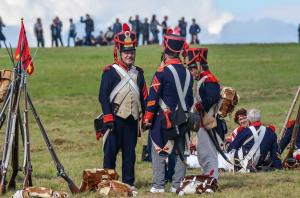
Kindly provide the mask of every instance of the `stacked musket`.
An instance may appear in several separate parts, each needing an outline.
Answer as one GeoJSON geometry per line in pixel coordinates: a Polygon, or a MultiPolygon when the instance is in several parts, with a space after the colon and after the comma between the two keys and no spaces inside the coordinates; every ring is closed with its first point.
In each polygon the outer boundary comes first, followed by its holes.
{"type": "MultiPolygon", "coordinates": [[[[2,95],[4,101],[0,113],[0,131],[5,122],[6,124],[1,165],[0,194],[4,194],[6,191],[6,178],[10,157],[12,162],[12,171],[11,178],[8,185],[8,189],[15,189],[16,186],[15,179],[18,173],[19,165],[18,152],[19,144],[18,146],[19,133],[20,131],[22,137],[24,148],[24,158],[23,167],[25,175],[23,184],[23,188],[32,186],[32,180],[31,175],[32,169],[30,155],[30,142],[29,133],[28,110],[31,109],[35,119],[52,158],[54,162],[59,175],[68,183],[69,188],[72,193],[78,193],[80,192],[78,188],[65,172],[63,167],[56,154],[40,119],[29,95],[27,88],[27,74],[29,73],[23,65],[25,61],[22,54],[25,51],[30,49],[26,46],[28,49],[25,49],[23,42],[28,40],[26,38],[19,38],[19,43],[21,40],[20,48],[18,49],[20,53],[18,54],[19,58],[16,64],[14,62],[12,50],[9,51],[7,47],[6,48],[13,65],[11,76],[6,75],[6,78],[0,81],[0,88],[7,89],[6,93],[2,95]],[[20,103],[21,98],[25,100],[23,108],[20,103]],[[21,115],[21,108],[23,111],[23,115],[21,115]]],[[[21,32],[24,27],[22,22],[21,32]]],[[[23,29],[24,33],[25,34],[25,29],[23,29]]],[[[6,69],[6,72],[10,73],[6,69]]],[[[31,64],[30,60],[29,64],[31,64]]]]}

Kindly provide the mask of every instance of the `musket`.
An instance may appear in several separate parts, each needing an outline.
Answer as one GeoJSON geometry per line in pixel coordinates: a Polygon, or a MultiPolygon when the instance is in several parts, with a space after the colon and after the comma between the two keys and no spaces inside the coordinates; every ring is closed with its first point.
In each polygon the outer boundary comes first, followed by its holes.
{"type": "Polygon", "coordinates": [[[68,184],[68,186],[71,192],[74,193],[80,193],[80,191],[78,187],[75,184],[69,177],[65,172],[64,169],[63,165],[60,162],[56,154],[45,130],[40,119],[34,106],[28,93],[26,93],[28,103],[32,111],[39,128],[41,132],[43,137],[51,156],[54,163],[58,172],[58,176],[62,177],[68,184]]]}
{"type": "MultiPolygon", "coordinates": [[[[9,119],[7,131],[8,136],[8,142],[5,143],[5,150],[3,154],[4,156],[3,160],[2,158],[1,173],[2,175],[0,183],[0,194],[4,194],[6,191],[5,182],[8,166],[10,155],[11,149],[12,151],[13,142],[15,138],[15,134],[17,126],[17,118],[19,106],[20,97],[22,88],[22,82],[19,80],[17,80],[15,94],[15,98],[14,96],[13,101],[11,98],[11,103],[13,103],[13,111],[8,114],[10,114],[9,119]]],[[[11,93],[15,92],[12,89],[11,93]]]]}
{"type": "Polygon", "coordinates": [[[23,162],[24,171],[25,175],[23,183],[23,188],[27,187],[32,186],[32,176],[31,178],[32,172],[32,167],[30,153],[30,143],[29,132],[28,113],[28,109],[27,90],[27,77],[26,79],[27,74],[25,74],[24,85],[24,100],[25,106],[23,114],[24,120],[23,126],[24,134],[24,164],[23,162]]]}
{"type": "Polygon", "coordinates": [[[295,149],[296,138],[297,138],[299,128],[300,120],[300,104],[299,106],[296,119],[294,127],[292,133],[292,135],[289,148],[288,152],[285,158],[284,159],[282,164],[285,165],[287,161],[287,159],[293,156],[293,153],[295,149]]]}
{"type": "Polygon", "coordinates": [[[288,122],[290,118],[293,111],[295,105],[300,94],[300,86],[299,86],[295,96],[292,103],[288,113],[286,119],[282,128],[280,132],[280,137],[279,135],[278,143],[280,143],[286,132],[288,122]]]}

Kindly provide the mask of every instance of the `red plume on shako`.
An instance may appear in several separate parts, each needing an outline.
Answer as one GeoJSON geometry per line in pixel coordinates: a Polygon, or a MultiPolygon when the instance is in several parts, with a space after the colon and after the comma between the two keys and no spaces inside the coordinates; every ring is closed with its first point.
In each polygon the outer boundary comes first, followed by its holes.
{"type": "Polygon", "coordinates": [[[122,32],[118,33],[115,37],[114,40],[114,61],[117,62],[118,62],[118,58],[117,51],[121,52],[124,51],[130,51],[135,50],[136,45],[137,47],[137,42],[136,33],[130,30],[130,28],[127,23],[124,23],[122,27],[122,32]]]}

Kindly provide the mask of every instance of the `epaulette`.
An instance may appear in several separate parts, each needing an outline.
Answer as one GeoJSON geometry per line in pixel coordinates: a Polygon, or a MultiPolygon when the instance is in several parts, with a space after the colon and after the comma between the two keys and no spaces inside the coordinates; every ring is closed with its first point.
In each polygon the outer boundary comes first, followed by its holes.
{"type": "Polygon", "coordinates": [[[217,83],[220,81],[212,74],[208,74],[207,77],[204,82],[209,83],[207,82],[217,83]]]}
{"type": "Polygon", "coordinates": [[[287,128],[290,128],[294,126],[295,124],[295,120],[289,120],[287,124],[287,128]]]}
{"type": "Polygon", "coordinates": [[[108,64],[110,65],[106,65],[103,69],[103,72],[107,71],[111,69],[112,64],[108,64]]]}
{"type": "Polygon", "coordinates": [[[138,71],[142,73],[144,73],[144,71],[141,67],[137,66],[135,66],[138,71]]]}
{"type": "Polygon", "coordinates": [[[165,67],[166,67],[166,65],[162,65],[157,68],[157,72],[163,72],[165,67]]]}
{"type": "Polygon", "coordinates": [[[274,125],[270,125],[266,127],[270,128],[274,133],[276,130],[276,129],[274,125]]]}
{"type": "Polygon", "coordinates": [[[246,128],[242,126],[240,126],[239,128],[238,126],[237,133],[239,133],[244,129],[246,128]]]}

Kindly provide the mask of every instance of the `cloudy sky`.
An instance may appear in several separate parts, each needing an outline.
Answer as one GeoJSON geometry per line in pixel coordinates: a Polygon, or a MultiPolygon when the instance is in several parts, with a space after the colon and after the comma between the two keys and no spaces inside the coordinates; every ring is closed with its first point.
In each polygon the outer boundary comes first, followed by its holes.
{"type": "Polygon", "coordinates": [[[95,22],[95,36],[101,30],[105,30],[112,24],[116,17],[120,18],[122,22],[127,22],[129,16],[133,16],[139,13],[141,20],[145,17],[150,18],[152,14],[156,14],[158,19],[161,21],[164,15],[168,15],[170,20],[169,25],[174,27],[182,16],[190,23],[191,19],[195,17],[201,28],[201,39],[202,43],[223,43],[278,42],[297,42],[298,39],[297,30],[300,19],[299,11],[300,9],[300,0],[186,0],[113,0],[8,0],[1,0],[0,15],[7,27],[3,30],[8,39],[14,46],[17,39],[21,17],[24,17],[24,21],[28,35],[30,45],[36,45],[35,39],[33,35],[33,26],[37,17],[41,17],[43,23],[46,41],[46,45],[50,46],[50,25],[52,20],[55,16],[59,16],[63,22],[63,28],[64,40],[66,44],[68,25],[68,19],[73,18],[76,23],[78,35],[83,37],[84,33],[84,25],[79,22],[80,16],[84,16],[87,12],[91,15],[95,22]]]}

